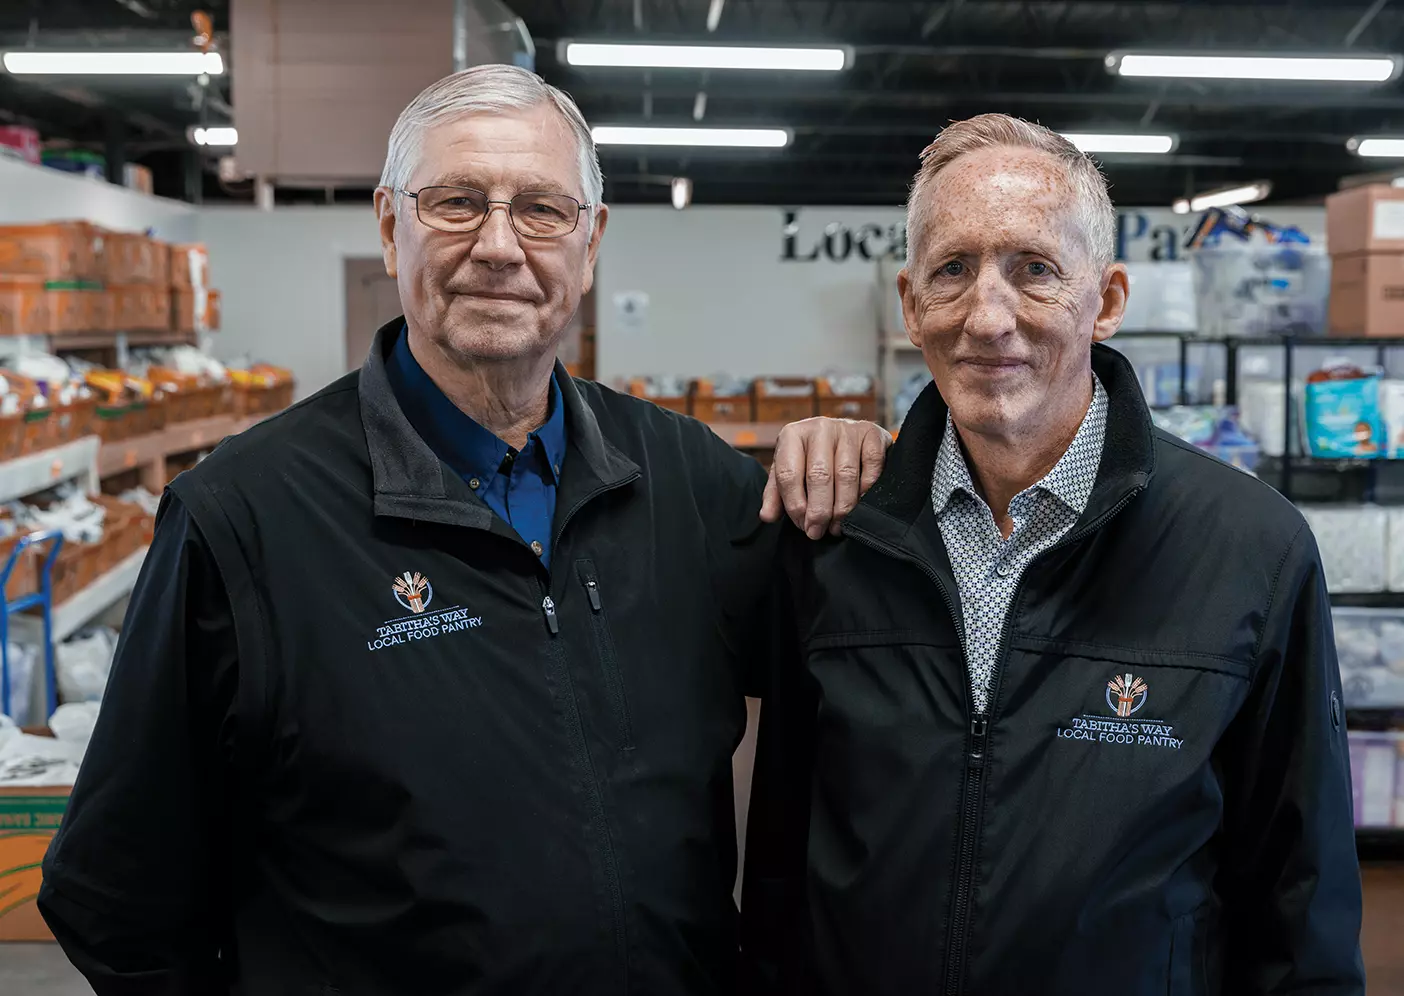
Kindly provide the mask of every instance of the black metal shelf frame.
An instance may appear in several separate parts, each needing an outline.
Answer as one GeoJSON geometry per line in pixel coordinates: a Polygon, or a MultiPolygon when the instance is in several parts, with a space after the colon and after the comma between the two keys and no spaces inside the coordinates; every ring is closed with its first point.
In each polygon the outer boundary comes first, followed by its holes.
{"type": "Polygon", "coordinates": [[[1298,434],[1291,388],[1294,370],[1294,354],[1298,348],[1375,348],[1377,365],[1383,369],[1386,365],[1386,351],[1392,348],[1404,348],[1404,337],[1311,337],[1286,335],[1232,336],[1199,336],[1192,332],[1152,331],[1123,333],[1123,342],[1139,339],[1171,339],[1178,341],[1178,398],[1181,405],[1190,404],[1188,378],[1190,347],[1196,345],[1220,346],[1225,349],[1225,403],[1232,406],[1238,404],[1238,373],[1239,349],[1247,347],[1276,347],[1284,350],[1284,454],[1281,460],[1280,479],[1273,484],[1289,501],[1298,499],[1293,490],[1293,478],[1298,470],[1360,471],[1370,474],[1369,488],[1373,490],[1374,477],[1381,465],[1397,465],[1404,473],[1404,461],[1390,460],[1326,459],[1294,454],[1294,445],[1298,434]]]}

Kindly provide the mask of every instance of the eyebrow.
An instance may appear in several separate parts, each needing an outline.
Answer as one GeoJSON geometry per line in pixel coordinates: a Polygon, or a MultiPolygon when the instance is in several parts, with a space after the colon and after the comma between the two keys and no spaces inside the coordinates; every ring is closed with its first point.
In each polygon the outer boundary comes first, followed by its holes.
{"type": "MultiPolygon", "coordinates": [[[[575,196],[558,181],[536,175],[528,175],[516,187],[516,193],[536,192],[541,193],[557,193],[575,196]]],[[[482,189],[479,183],[472,178],[459,174],[448,174],[425,186],[456,186],[482,189]]]]}

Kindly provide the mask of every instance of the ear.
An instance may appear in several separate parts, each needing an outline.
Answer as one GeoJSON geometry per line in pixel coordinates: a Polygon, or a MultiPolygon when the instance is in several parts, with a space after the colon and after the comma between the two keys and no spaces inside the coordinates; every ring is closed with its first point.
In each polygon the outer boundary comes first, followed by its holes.
{"type": "Polygon", "coordinates": [[[1101,293],[1101,307],[1094,325],[1093,342],[1103,342],[1116,334],[1124,318],[1129,294],[1129,278],[1125,264],[1115,263],[1108,267],[1103,277],[1101,293]]]}
{"type": "Polygon", "coordinates": [[[909,339],[915,347],[921,348],[917,311],[914,294],[914,289],[908,267],[904,267],[897,274],[897,286],[901,300],[904,324],[909,339]]]}
{"type": "Polygon", "coordinates": [[[383,260],[387,275],[393,278],[397,278],[397,249],[395,241],[396,228],[395,195],[390,187],[380,186],[374,191],[374,203],[381,237],[383,260]]]}
{"type": "Polygon", "coordinates": [[[608,220],[608,206],[601,204],[595,211],[594,224],[587,250],[586,272],[583,279],[582,293],[588,293],[593,287],[595,269],[600,245],[608,220]]]}

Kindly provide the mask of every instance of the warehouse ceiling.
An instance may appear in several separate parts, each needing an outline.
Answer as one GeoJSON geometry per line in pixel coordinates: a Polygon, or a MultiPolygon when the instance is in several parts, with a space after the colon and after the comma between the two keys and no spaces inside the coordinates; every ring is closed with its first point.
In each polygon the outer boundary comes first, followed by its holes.
{"type": "MultiPolygon", "coordinates": [[[[1236,182],[1270,179],[1278,202],[1314,199],[1337,188],[1343,177],[1381,167],[1349,154],[1344,143],[1355,134],[1404,133],[1404,80],[1373,87],[1350,84],[1164,82],[1113,77],[1102,66],[1107,52],[1128,48],[1301,52],[1325,51],[1404,52],[1404,0],[1183,0],[1179,2],[951,0],[926,4],[880,0],[724,0],[715,33],[705,26],[712,0],[507,0],[536,39],[538,72],[574,95],[592,124],[693,124],[698,92],[706,93],[703,125],[782,125],[795,131],[791,147],[772,152],[601,149],[610,201],[666,203],[671,176],[692,177],[696,203],[896,203],[902,201],[921,150],[947,121],[991,110],[1017,114],[1065,131],[1155,131],[1179,136],[1172,155],[1103,159],[1118,203],[1167,204],[1178,196],[1236,182]],[[853,65],[837,75],[571,68],[557,59],[556,41],[566,39],[702,41],[783,45],[833,41],[854,47],[853,65]]],[[[46,137],[65,138],[101,149],[115,134],[172,189],[187,126],[199,120],[198,100],[217,113],[230,92],[228,76],[202,95],[187,81],[30,83],[0,74],[0,118],[35,122],[46,137]]],[[[189,44],[191,11],[210,10],[218,29],[227,29],[229,0],[0,0],[0,46],[149,44],[173,47],[189,44]]],[[[222,195],[210,179],[207,194],[222,195]]]]}

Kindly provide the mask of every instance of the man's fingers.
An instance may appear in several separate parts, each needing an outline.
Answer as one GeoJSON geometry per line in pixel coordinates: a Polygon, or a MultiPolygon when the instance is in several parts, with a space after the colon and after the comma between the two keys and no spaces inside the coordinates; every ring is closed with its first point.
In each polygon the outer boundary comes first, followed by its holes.
{"type": "Polygon", "coordinates": [[[820,539],[831,523],[835,501],[835,471],[839,434],[828,419],[809,424],[813,427],[807,441],[807,464],[804,474],[807,505],[802,528],[811,539],[820,539]]]}
{"type": "Polygon", "coordinates": [[[761,514],[762,522],[773,523],[779,521],[784,511],[784,507],[776,480],[775,470],[772,465],[764,492],[761,514]]]}
{"type": "Polygon", "coordinates": [[[862,439],[861,450],[861,466],[860,494],[865,494],[877,481],[885,464],[886,454],[892,442],[892,437],[886,430],[878,426],[870,424],[862,439]]]}
{"type": "Polygon", "coordinates": [[[813,431],[814,426],[800,423],[785,427],[779,435],[771,470],[771,480],[774,484],[785,512],[800,530],[806,529],[807,499],[805,480],[806,434],[813,431]]]}
{"type": "Polygon", "coordinates": [[[861,424],[842,423],[839,428],[834,461],[834,503],[832,511],[833,522],[824,524],[826,528],[837,524],[853,510],[860,498],[860,467],[863,461],[863,443],[860,433],[866,435],[861,424]]]}

